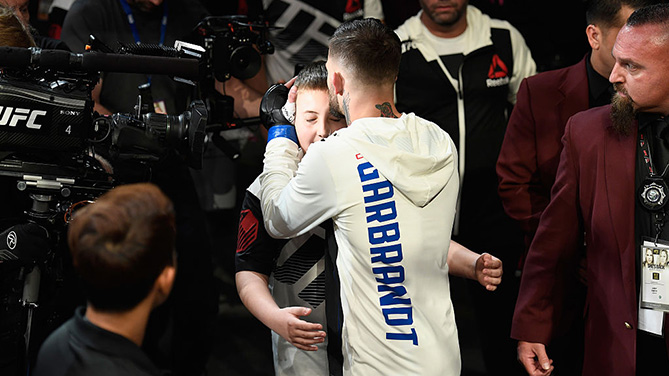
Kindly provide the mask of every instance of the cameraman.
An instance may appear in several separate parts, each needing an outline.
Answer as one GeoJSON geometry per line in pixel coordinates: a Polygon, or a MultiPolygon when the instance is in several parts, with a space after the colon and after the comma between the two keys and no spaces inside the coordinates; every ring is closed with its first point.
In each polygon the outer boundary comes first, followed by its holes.
{"type": "Polygon", "coordinates": [[[71,319],[50,335],[40,350],[34,375],[161,375],[160,371],[139,348],[143,341],[150,312],[167,299],[175,278],[175,217],[172,203],[155,185],[143,183],[116,187],[102,196],[95,202],[76,213],[68,232],[68,241],[75,269],[78,274],[88,302],[87,307],[79,307],[71,319]]]}
{"type": "MultiPolygon", "coordinates": [[[[61,37],[74,52],[83,52],[91,34],[114,50],[117,46],[112,44],[118,42],[132,44],[136,43],[160,45],[172,47],[175,41],[183,38],[191,32],[198,22],[209,14],[196,0],[77,0],[70,9],[65,19],[61,37]]],[[[185,96],[181,97],[184,86],[178,87],[173,80],[165,76],[148,76],[140,74],[106,73],[93,93],[97,111],[102,114],[132,111],[137,98],[138,86],[150,82],[152,95],[156,112],[173,114],[183,112],[186,108],[185,96]]]]}
{"type": "MultiPolygon", "coordinates": [[[[209,353],[212,339],[210,329],[214,322],[218,306],[214,286],[210,239],[207,233],[204,215],[200,207],[194,185],[187,166],[177,154],[173,153],[155,165],[143,176],[136,171],[144,166],[135,160],[124,165],[114,164],[115,172],[122,182],[144,181],[149,180],[159,186],[175,204],[177,231],[176,246],[180,272],[175,282],[174,291],[167,303],[154,312],[149,323],[144,348],[152,359],[163,368],[169,365],[175,375],[198,375],[203,372],[209,353]]],[[[132,45],[136,43],[172,46],[175,41],[187,35],[208,12],[195,0],[78,0],[71,7],[64,21],[62,39],[76,52],[82,52],[91,34],[104,43],[120,42],[132,45]]],[[[176,83],[168,76],[133,74],[110,73],[103,74],[101,82],[92,93],[98,113],[132,112],[137,98],[139,85],[149,83],[155,111],[175,114],[183,112],[187,105],[186,94],[190,94],[191,88],[176,83]]]]}

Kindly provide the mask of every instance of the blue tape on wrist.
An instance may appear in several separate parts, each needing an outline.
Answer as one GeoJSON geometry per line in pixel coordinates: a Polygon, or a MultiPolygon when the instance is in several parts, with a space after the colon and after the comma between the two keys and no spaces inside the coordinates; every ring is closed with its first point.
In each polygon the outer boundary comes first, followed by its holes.
{"type": "Polygon", "coordinates": [[[287,138],[298,144],[298,141],[295,129],[295,127],[291,125],[277,125],[271,127],[268,131],[268,142],[277,137],[287,138]]]}

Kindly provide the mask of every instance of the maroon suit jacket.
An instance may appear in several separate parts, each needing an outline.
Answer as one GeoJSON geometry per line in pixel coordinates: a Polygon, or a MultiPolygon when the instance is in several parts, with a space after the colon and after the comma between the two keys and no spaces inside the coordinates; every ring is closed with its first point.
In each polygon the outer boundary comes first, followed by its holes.
{"type": "Polygon", "coordinates": [[[523,80],[517,94],[517,102],[509,120],[497,165],[497,172],[499,179],[499,194],[508,215],[519,222],[526,235],[526,243],[528,247],[538,226],[540,216],[550,200],[550,191],[554,182],[562,146],[561,140],[567,120],[575,113],[589,109],[589,88],[586,67],[586,57],[577,64],[561,69],[541,73],[523,80]]]}
{"type": "Polygon", "coordinates": [[[563,148],[550,203],[545,210],[525,263],[511,334],[512,338],[531,342],[550,343],[559,315],[559,302],[570,294],[564,287],[570,273],[568,269],[575,268],[582,255],[583,234],[585,233],[588,289],[584,316],[585,324],[585,346],[583,375],[629,376],[635,374],[637,314],[638,306],[635,276],[635,207],[636,123],[632,135],[623,138],[613,131],[609,115],[610,105],[575,114],[568,122],[563,137],[563,148]]]}

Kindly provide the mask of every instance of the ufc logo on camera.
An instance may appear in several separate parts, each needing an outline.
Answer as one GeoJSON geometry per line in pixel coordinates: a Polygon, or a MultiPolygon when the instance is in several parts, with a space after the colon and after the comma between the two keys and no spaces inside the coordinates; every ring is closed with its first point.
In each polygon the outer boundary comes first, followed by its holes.
{"type": "Polygon", "coordinates": [[[8,126],[20,130],[25,127],[25,128],[33,130],[40,130],[47,114],[47,111],[43,110],[22,108],[18,107],[0,106],[0,126],[8,126]]]}

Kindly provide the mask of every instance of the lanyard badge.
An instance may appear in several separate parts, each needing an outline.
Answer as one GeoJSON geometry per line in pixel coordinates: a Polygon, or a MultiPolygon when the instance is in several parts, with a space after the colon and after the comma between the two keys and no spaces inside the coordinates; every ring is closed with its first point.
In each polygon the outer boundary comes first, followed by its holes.
{"type": "Polygon", "coordinates": [[[661,241],[656,242],[650,239],[644,239],[641,249],[641,267],[642,271],[641,302],[641,307],[668,312],[669,312],[669,244],[661,241]]]}
{"type": "Polygon", "coordinates": [[[639,198],[643,207],[650,211],[657,211],[663,209],[667,202],[667,193],[669,190],[665,181],[661,176],[650,176],[644,180],[639,190],[639,198]]]}
{"type": "Polygon", "coordinates": [[[641,269],[641,280],[639,306],[638,329],[659,336],[664,336],[663,330],[665,313],[669,311],[669,244],[660,240],[655,240],[648,238],[644,238],[640,250],[641,261],[640,265],[641,269]]]}

